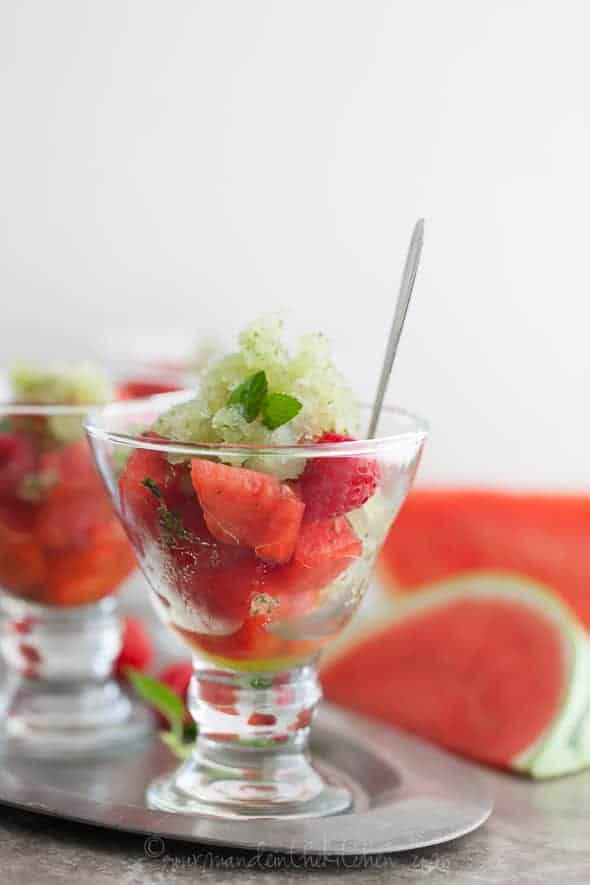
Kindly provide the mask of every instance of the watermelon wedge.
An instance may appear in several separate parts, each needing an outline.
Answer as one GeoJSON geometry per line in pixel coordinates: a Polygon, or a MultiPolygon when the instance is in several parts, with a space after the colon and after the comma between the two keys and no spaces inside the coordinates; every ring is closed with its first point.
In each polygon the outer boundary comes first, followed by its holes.
{"type": "Polygon", "coordinates": [[[386,587],[393,590],[413,590],[427,584],[474,571],[502,571],[522,575],[547,585],[563,597],[583,623],[590,630],[590,495],[558,494],[521,494],[469,489],[419,489],[410,494],[384,545],[379,561],[379,574],[386,587]]]}
{"type": "Polygon", "coordinates": [[[273,476],[242,468],[196,458],[192,460],[191,470],[192,482],[200,502],[209,531],[218,540],[224,543],[252,548],[259,558],[267,562],[278,563],[288,562],[294,551],[304,511],[304,504],[290,487],[273,476]]]}
{"type": "Polygon", "coordinates": [[[590,645],[585,629],[562,602],[545,588],[526,579],[494,573],[480,573],[441,583],[413,594],[398,606],[391,597],[372,621],[351,626],[328,654],[321,675],[326,698],[362,714],[408,729],[451,750],[489,764],[526,773],[534,777],[549,777],[571,772],[590,764],[590,645]]]}

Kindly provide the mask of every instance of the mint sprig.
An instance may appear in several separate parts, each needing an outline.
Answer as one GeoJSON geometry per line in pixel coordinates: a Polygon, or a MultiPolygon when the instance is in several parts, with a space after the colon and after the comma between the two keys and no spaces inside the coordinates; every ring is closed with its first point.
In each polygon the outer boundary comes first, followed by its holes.
{"type": "Polygon", "coordinates": [[[145,487],[151,491],[154,496],[160,499],[162,498],[162,493],[158,486],[151,477],[147,477],[141,482],[145,487]]]}
{"type": "Polygon", "coordinates": [[[284,393],[268,393],[268,383],[265,371],[259,371],[248,378],[234,389],[228,398],[227,405],[238,408],[247,422],[251,423],[260,415],[262,424],[270,430],[274,430],[287,423],[299,413],[303,404],[296,398],[284,393]]]}
{"type": "Polygon", "coordinates": [[[135,668],[127,667],[125,673],[137,694],[151,706],[164,715],[169,723],[172,734],[178,739],[182,741],[185,710],[183,699],[164,683],[150,677],[135,668]]]}
{"type": "Polygon", "coordinates": [[[160,738],[179,759],[188,759],[192,753],[197,737],[198,730],[195,722],[191,719],[187,720],[184,701],[180,695],[164,683],[150,677],[135,668],[127,667],[125,672],[137,694],[148,704],[159,711],[168,721],[170,726],[169,730],[160,732],[160,738]]]}
{"type": "Polygon", "coordinates": [[[267,396],[264,401],[262,407],[262,423],[268,428],[273,430],[291,421],[300,411],[302,407],[302,403],[298,400],[290,395],[279,393],[272,393],[267,396]]]}
{"type": "Polygon", "coordinates": [[[265,371],[259,371],[248,378],[234,389],[228,400],[228,405],[238,407],[246,421],[250,423],[254,421],[258,415],[268,391],[268,384],[265,371]]]}

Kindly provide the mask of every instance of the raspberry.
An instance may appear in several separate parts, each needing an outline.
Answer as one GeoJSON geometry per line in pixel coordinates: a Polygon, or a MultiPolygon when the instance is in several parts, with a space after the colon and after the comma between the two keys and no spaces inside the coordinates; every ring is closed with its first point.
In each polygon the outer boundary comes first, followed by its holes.
{"type": "MultiPolygon", "coordinates": [[[[312,521],[339,516],[362,506],[375,492],[379,476],[377,461],[361,457],[339,457],[337,458],[313,458],[308,460],[304,471],[298,482],[299,489],[306,505],[304,515],[304,521],[312,521]]],[[[350,437],[330,433],[324,435],[319,439],[318,443],[330,443],[355,441],[350,437]]]]}
{"type": "Polygon", "coordinates": [[[148,668],[153,658],[153,647],[151,639],[143,623],[135,618],[126,618],[124,624],[121,650],[115,664],[115,672],[118,678],[124,678],[124,668],[131,667],[142,671],[148,668]]]}

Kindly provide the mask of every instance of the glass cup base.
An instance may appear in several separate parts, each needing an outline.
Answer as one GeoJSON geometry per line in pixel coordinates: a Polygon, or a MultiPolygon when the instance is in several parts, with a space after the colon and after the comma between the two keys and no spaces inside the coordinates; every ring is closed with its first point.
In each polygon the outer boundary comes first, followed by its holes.
{"type": "Polygon", "coordinates": [[[73,692],[70,686],[61,691],[55,686],[38,685],[24,678],[10,693],[10,698],[5,705],[5,713],[0,734],[0,749],[6,752],[37,757],[66,757],[91,754],[146,737],[153,731],[153,719],[147,710],[129,697],[114,680],[73,692]]]}
{"type": "Polygon", "coordinates": [[[221,765],[214,768],[198,755],[184,764],[174,774],[155,779],[146,792],[146,802],[151,809],[170,812],[207,815],[227,819],[261,819],[276,818],[291,820],[335,815],[346,811],[352,806],[352,795],[346,787],[326,783],[305,758],[291,760],[296,763],[272,770],[272,760],[264,772],[243,768],[238,771],[221,765]]]}
{"type": "Polygon", "coordinates": [[[0,687],[0,746],[2,750],[31,756],[58,757],[89,754],[146,736],[153,730],[153,719],[150,713],[132,698],[112,675],[116,658],[120,650],[122,629],[115,598],[110,597],[89,605],[65,608],[51,607],[0,594],[0,608],[3,616],[0,628],[0,651],[6,665],[4,678],[0,687]]]}

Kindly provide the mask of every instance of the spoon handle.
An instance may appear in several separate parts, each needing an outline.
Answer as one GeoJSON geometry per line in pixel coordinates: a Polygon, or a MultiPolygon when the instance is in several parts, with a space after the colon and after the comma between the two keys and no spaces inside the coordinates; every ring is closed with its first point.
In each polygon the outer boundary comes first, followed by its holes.
{"type": "Polygon", "coordinates": [[[384,399],[403,328],[416,277],[422,250],[424,231],[424,219],[419,219],[415,224],[407,254],[390,332],[368,430],[368,439],[374,438],[379,421],[384,399]]]}

